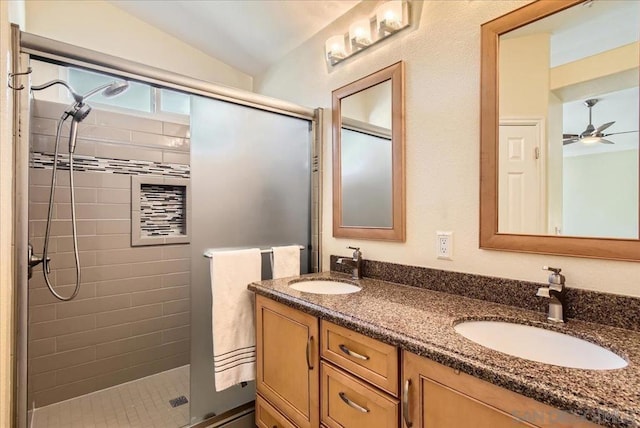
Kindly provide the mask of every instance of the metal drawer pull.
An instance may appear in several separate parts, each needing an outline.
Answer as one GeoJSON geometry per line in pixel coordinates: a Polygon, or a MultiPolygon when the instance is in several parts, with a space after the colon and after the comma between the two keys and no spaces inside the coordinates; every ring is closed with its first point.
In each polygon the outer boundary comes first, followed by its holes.
{"type": "Polygon", "coordinates": [[[313,340],[313,336],[309,336],[306,349],[306,357],[307,365],[309,370],[313,370],[314,368],[311,364],[311,343],[313,340]]]}
{"type": "Polygon", "coordinates": [[[411,384],[411,379],[406,379],[404,386],[404,390],[402,399],[403,413],[403,417],[405,424],[407,428],[411,428],[413,424],[409,419],[409,388],[411,384]]]}
{"type": "Polygon", "coordinates": [[[342,352],[350,356],[358,359],[365,360],[365,361],[370,359],[370,357],[355,352],[346,347],[344,344],[340,344],[339,347],[342,352]]]}
{"type": "Polygon", "coordinates": [[[368,413],[371,411],[370,410],[357,404],[346,397],[346,394],[342,392],[339,392],[339,395],[342,400],[348,405],[353,408],[363,413],[368,413]]]}

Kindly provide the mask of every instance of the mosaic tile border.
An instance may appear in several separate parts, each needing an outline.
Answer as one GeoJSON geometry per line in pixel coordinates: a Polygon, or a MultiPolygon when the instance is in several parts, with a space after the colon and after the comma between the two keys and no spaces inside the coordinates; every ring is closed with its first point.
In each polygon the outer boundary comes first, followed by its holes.
{"type": "MultiPolygon", "coordinates": [[[[127,160],[81,155],[74,155],[74,171],[83,172],[94,172],[118,174],[133,175],[157,175],[180,178],[190,178],[190,166],[186,165],[137,160],[127,160]]],[[[41,169],[53,169],[54,154],[40,152],[31,152],[30,168],[41,169]]],[[[69,161],[68,154],[60,154],[58,160],[58,168],[61,170],[69,170],[69,161]]]]}

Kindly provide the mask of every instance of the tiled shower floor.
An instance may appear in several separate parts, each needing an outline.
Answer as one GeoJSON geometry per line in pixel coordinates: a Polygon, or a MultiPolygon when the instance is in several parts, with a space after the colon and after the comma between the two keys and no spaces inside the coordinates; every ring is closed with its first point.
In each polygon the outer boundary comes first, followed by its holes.
{"type": "Polygon", "coordinates": [[[32,414],[31,428],[154,428],[176,428],[186,426],[189,420],[189,403],[173,408],[168,401],[182,395],[189,399],[189,365],[181,367],[72,399],[36,409],[32,414]]]}

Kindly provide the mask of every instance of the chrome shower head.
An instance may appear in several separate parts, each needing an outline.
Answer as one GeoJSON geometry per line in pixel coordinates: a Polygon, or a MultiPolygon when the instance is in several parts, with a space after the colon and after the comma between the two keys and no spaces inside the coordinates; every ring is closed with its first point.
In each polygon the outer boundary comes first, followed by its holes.
{"type": "Polygon", "coordinates": [[[129,88],[129,83],[126,81],[115,81],[109,85],[102,93],[103,96],[108,97],[113,97],[119,95],[125,91],[129,88]]]}
{"type": "Polygon", "coordinates": [[[103,96],[108,97],[113,97],[118,95],[125,91],[129,86],[128,81],[115,81],[95,88],[83,95],[78,94],[68,83],[58,79],[59,80],[54,80],[41,85],[35,85],[31,87],[31,90],[36,91],[42,90],[54,85],[59,84],[65,87],[70,92],[76,103],[82,104],[89,98],[101,91],[103,96]]]}

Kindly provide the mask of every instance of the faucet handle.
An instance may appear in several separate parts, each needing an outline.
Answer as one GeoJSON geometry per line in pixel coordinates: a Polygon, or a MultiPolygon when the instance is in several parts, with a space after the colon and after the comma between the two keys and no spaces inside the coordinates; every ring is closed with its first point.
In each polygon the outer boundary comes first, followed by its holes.
{"type": "Polygon", "coordinates": [[[358,258],[362,256],[361,255],[360,248],[359,247],[355,247],[349,246],[346,248],[353,250],[354,250],[353,256],[354,258],[358,258]]]}
{"type": "Polygon", "coordinates": [[[560,273],[561,272],[561,268],[555,268],[547,266],[543,266],[543,270],[547,270],[552,272],[549,276],[548,280],[549,284],[555,285],[559,285],[561,290],[565,282],[565,276],[560,273]]]}

